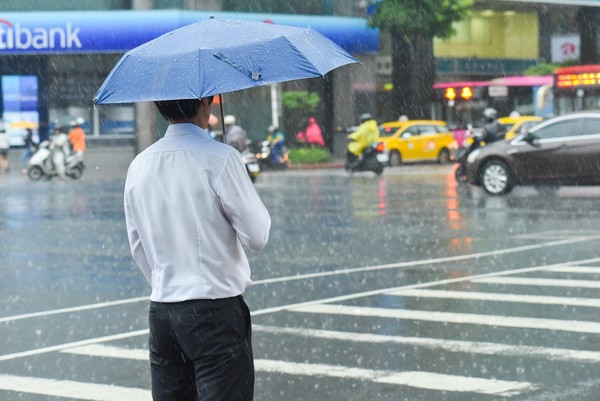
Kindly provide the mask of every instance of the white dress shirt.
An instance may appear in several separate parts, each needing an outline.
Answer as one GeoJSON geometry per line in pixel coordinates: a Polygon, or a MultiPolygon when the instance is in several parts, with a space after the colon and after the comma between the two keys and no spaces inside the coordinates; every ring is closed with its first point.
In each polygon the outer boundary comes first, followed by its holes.
{"type": "Polygon", "coordinates": [[[132,256],[152,287],[151,300],[159,302],[176,302],[193,299],[218,299],[240,295],[251,282],[249,264],[242,245],[254,251],[259,251],[267,244],[271,220],[265,207],[248,175],[239,152],[233,148],[212,139],[206,131],[193,124],[182,123],[169,125],[164,137],[138,155],[129,166],[124,194],[125,216],[132,256]]]}

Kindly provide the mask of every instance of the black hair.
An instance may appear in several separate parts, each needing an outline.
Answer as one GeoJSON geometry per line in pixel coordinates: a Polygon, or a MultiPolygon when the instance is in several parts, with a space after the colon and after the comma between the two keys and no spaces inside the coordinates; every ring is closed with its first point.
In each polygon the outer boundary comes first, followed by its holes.
{"type": "Polygon", "coordinates": [[[201,99],[182,99],[176,100],[155,101],[154,103],[163,117],[168,121],[174,121],[184,119],[188,119],[194,117],[198,112],[201,99]]]}

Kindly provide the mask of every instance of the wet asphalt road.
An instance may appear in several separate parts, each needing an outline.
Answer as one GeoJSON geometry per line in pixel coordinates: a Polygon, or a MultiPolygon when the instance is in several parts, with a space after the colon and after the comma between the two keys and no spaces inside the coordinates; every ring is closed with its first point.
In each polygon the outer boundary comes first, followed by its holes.
{"type": "MultiPolygon", "coordinates": [[[[249,255],[255,282],[245,295],[253,314],[257,401],[278,400],[448,400],[457,401],[510,399],[522,401],[561,400],[597,401],[600,390],[600,208],[600,188],[561,188],[556,194],[542,194],[532,188],[518,188],[504,198],[489,197],[477,188],[459,187],[452,177],[453,166],[419,165],[387,169],[379,179],[367,172],[349,176],[340,169],[264,173],[256,185],[273,218],[270,242],[263,252],[249,255]]],[[[31,182],[15,173],[0,179],[0,400],[87,400],[134,401],[150,399],[147,354],[147,284],[131,260],[123,221],[122,192],[126,162],[121,157],[108,165],[91,157],[85,177],[79,182],[31,182]]]]}

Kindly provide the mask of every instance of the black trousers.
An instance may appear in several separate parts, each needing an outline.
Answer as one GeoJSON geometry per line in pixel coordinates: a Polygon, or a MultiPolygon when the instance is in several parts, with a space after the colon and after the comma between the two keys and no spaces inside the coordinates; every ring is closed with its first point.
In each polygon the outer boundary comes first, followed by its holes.
{"type": "Polygon", "coordinates": [[[253,401],[254,381],[254,369],[251,338],[251,324],[249,310],[241,295],[237,297],[214,300],[195,300],[173,303],[163,303],[151,302],[149,314],[150,337],[149,342],[153,401],[253,401]]]}

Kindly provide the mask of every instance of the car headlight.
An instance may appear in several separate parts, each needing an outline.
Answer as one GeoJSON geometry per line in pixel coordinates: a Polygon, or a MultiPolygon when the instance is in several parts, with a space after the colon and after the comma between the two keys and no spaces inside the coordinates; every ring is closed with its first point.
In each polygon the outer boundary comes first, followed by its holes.
{"type": "Polygon", "coordinates": [[[480,153],[481,151],[480,149],[476,149],[469,154],[467,158],[467,162],[470,164],[473,163],[480,153]]]}

